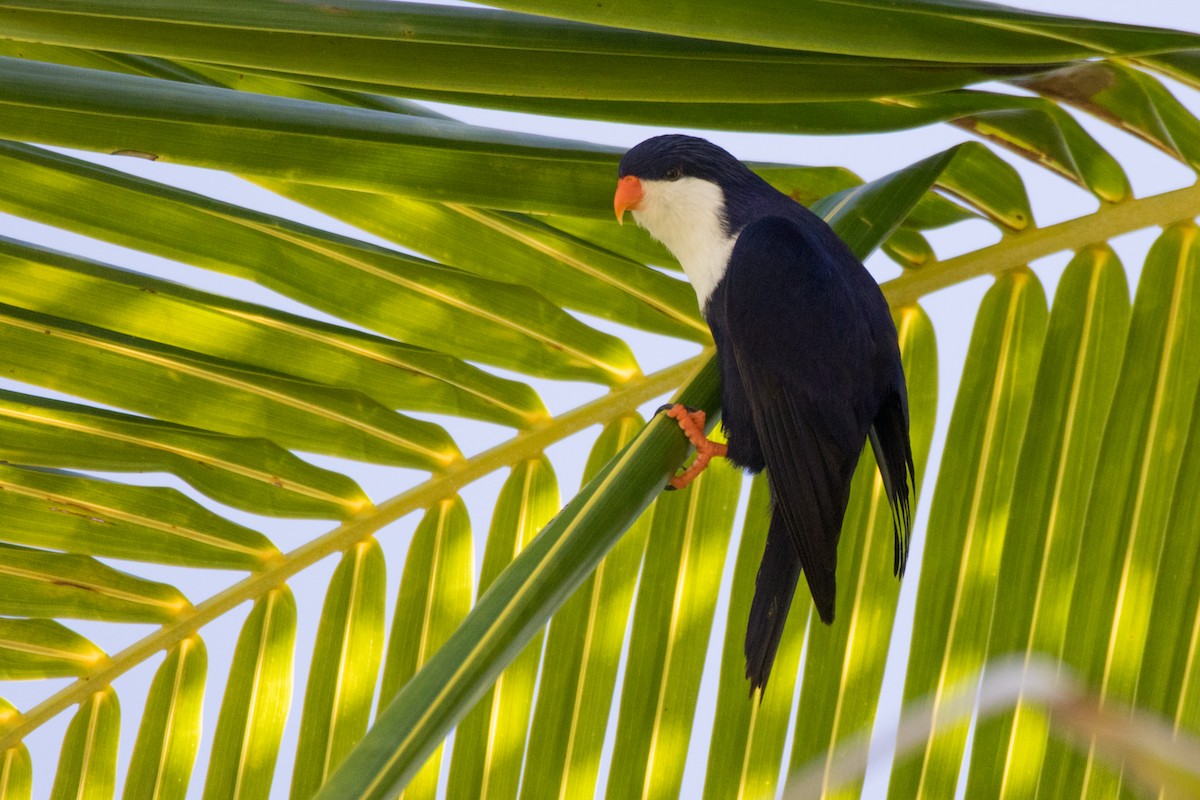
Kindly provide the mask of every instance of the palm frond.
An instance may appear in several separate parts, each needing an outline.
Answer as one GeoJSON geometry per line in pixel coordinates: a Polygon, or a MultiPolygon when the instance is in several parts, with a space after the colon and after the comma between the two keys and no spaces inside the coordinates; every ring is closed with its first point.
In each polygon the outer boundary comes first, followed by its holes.
{"type": "Polygon", "coordinates": [[[1200,185],[1135,199],[1132,165],[1100,126],[1131,133],[1186,168],[1200,165],[1200,125],[1183,86],[1197,87],[1199,34],[1071,19],[958,0],[903,6],[872,1],[678,6],[500,2],[501,10],[380,2],[0,0],[0,210],[8,214],[0,244],[0,509],[0,672],[17,704],[0,703],[0,795],[187,796],[385,797],[680,796],[728,797],[861,795],[864,784],[847,762],[881,721],[889,642],[907,652],[904,699],[931,722],[897,752],[891,796],[948,796],[964,775],[970,797],[1194,786],[1185,757],[1197,731],[1197,510],[1200,331],[1196,318],[1200,185]],[[826,629],[798,597],[762,704],[746,700],[740,638],[764,535],[764,487],[718,466],[687,492],[658,496],[687,453],[671,424],[641,416],[667,394],[719,415],[711,340],[688,287],[661,246],[607,218],[618,147],[462,122],[465,107],[715,130],[876,134],[944,122],[978,137],[866,181],[846,169],[756,162],[762,176],[823,215],[863,258],[880,248],[903,268],[887,283],[909,380],[918,474],[927,485],[911,635],[886,553],[892,529],[870,453],[863,456],[844,525],[839,624],[826,629]],[[941,376],[927,296],[984,275],[996,276],[979,309],[942,447],[935,434],[941,376]],[[1085,191],[1099,210],[1039,227],[1025,160],[1085,191]],[[164,162],[237,173],[284,215],[210,196],[164,162]],[[1132,305],[1111,239],[1156,225],[1164,229],[1147,256],[1132,305]],[[994,706],[960,704],[951,686],[975,687],[982,671],[1032,681],[994,706]],[[76,706],[59,757],[26,746],[30,733],[76,706]],[[162,656],[143,706],[118,712],[127,673],[162,656]],[[559,510],[558,484],[576,473],[560,443],[592,451],[581,490],[559,510]],[[1036,689],[1043,655],[1079,676],[1068,695],[1036,689]],[[219,645],[204,627],[251,603],[236,644],[219,645]],[[945,259],[942,229],[966,223],[982,233],[966,252],[945,259]],[[1050,304],[1037,259],[1073,251],[1050,304]],[[127,765],[118,759],[118,735],[141,720],[127,765]],[[214,729],[201,724],[205,688],[220,701],[214,729]],[[229,666],[225,686],[211,686],[209,662],[229,666]],[[1146,741],[1113,730],[1128,717],[1146,741]],[[337,558],[327,585],[316,565],[337,558]]]}

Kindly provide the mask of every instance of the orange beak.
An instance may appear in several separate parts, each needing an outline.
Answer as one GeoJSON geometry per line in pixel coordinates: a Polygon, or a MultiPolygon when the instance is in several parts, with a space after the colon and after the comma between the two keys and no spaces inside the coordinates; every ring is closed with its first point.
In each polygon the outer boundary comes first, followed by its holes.
{"type": "Polygon", "coordinates": [[[619,224],[623,222],[624,213],[628,209],[637,209],[644,196],[643,188],[639,179],[631,174],[619,180],[614,199],[614,210],[619,224]]]}

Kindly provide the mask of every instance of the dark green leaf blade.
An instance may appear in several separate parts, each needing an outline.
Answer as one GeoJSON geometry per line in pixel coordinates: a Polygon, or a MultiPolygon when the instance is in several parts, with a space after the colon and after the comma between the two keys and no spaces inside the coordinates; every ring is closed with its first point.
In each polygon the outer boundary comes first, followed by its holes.
{"type": "Polygon", "coordinates": [[[1164,53],[1138,59],[1139,62],[1193,87],[1200,86],[1200,48],[1164,53]]]}
{"type": "MultiPolygon", "coordinates": [[[[965,89],[941,91],[936,94],[861,100],[763,103],[745,102],[679,102],[673,97],[655,101],[589,100],[405,89],[405,97],[427,101],[561,117],[693,129],[822,135],[886,132],[916,128],[969,114],[1001,108],[1020,107],[1027,98],[965,89]]],[[[250,90],[283,95],[296,75],[258,71],[265,85],[246,87],[250,90]]],[[[366,92],[396,91],[392,87],[321,78],[322,85],[366,92]]],[[[837,68],[831,65],[828,72],[836,80],[837,68]]],[[[6,54],[0,41],[0,54],[6,54]]]]}
{"type": "Polygon", "coordinates": [[[970,204],[1010,231],[1022,230],[1033,224],[1033,215],[1027,191],[1016,170],[989,149],[977,143],[970,142],[963,145],[956,150],[954,159],[938,178],[937,183],[940,188],[970,204]]]}
{"type": "Polygon", "coordinates": [[[1129,131],[1194,168],[1200,166],[1200,121],[1158,81],[1150,75],[1119,63],[1104,61],[1075,65],[1014,83],[1062,103],[1070,104],[1129,131]]]}
{"type": "Polygon", "coordinates": [[[812,210],[823,217],[860,258],[864,258],[873,250],[888,240],[902,223],[917,227],[936,227],[972,217],[969,213],[929,191],[937,185],[971,203],[991,218],[1009,228],[1022,228],[1033,219],[1024,187],[1015,171],[977,143],[968,142],[956,146],[871,182],[847,188],[823,197],[812,205],[812,210]]]}
{"type": "Polygon", "coordinates": [[[1119,202],[1132,196],[1132,189],[1120,163],[1083,128],[1074,118],[1053,103],[1046,103],[1040,108],[1022,108],[985,112],[955,119],[953,124],[971,131],[1046,167],[1090,191],[1103,201],[1119,202]]]}
{"type": "Polygon", "coordinates": [[[23,40],[219,64],[238,69],[262,70],[317,84],[326,82],[404,96],[431,90],[553,98],[653,101],[685,95],[694,101],[742,101],[837,100],[939,91],[987,80],[991,71],[964,64],[852,58],[739,45],[702,39],[689,40],[479,9],[360,2],[334,16],[306,3],[281,15],[271,2],[262,10],[254,2],[221,2],[221,17],[182,3],[148,8],[144,3],[68,4],[55,6],[4,3],[7,35],[23,40]],[[240,24],[227,24],[225,14],[236,18],[240,24]],[[639,80],[645,74],[655,74],[655,81],[639,80]],[[389,67],[403,62],[403,71],[389,67]]]}
{"type": "Polygon", "coordinates": [[[963,145],[959,145],[873,181],[826,196],[812,205],[812,210],[825,220],[859,258],[864,258],[891,235],[954,160],[963,145]]]}
{"type": "Polygon", "coordinates": [[[452,122],[163,81],[139,76],[0,58],[0,137],[111,153],[133,151],[151,154],[158,159],[228,170],[247,175],[374,191],[394,192],[427,199],[514,210],[605,216],[611,207],[611,177],[619,154],[612,149],[552,138],[499,132],[452,122]]]}
{"type": "Polygon", "coordinates": [[[796,4],[780,0],[756,0],[735,5],[717,2],[687,3],[665,6],[642,4],[582,4],[566,0],[500,0],[496,6],[621,28],[661,32],[682,36],[833,53],[846,53],[936,61],[1004,64],[1085,58],[1121,50],[1152,52],[1198,46],[1193,34],[1029,12],[968,0],[946,0],[897,4],[884,0],[823,1],[796,4]]]}
{"type": "MultiPolygon", "coordinates": [[[[815,115],[812,103],[677,103],[665,98],[653,102],[539,97],[450,91],[404,87],[406,98],[540,114],[685,127],[801,133],[839,133],[914,127],[946,119],[949,111],[906,108],[891,102],[863,101],[821,102],[819,108],[828,113],[815,115]]],[[[439,118],[448,118],[410,101],[381,96],[398,88],[369,81],[321,76],[317,78],[325,88],[295,82],[303,76],[264,68],[230,69],[192,61],[186,65],[155,58],[112,53],[99,53],[72,47],[0,40],[0,55],[73,66],[235,88],[244,91],[359,106],[439,118]]],[[[993,102],[962,99],[951,107],[959,114],[994,108],[993,102]]],[[[962,91],[944,93],[983,95],[987,93],[962,91]]]]}

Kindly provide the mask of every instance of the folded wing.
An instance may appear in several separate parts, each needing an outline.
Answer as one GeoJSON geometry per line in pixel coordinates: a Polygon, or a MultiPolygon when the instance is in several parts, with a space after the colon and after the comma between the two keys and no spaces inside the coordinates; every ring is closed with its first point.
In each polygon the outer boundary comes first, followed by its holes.
{"type": "Polygon", "coordinates": [[[894,327],[879,289],[850,251],[828,231],[790,218],[768,217],[746,226],[733,249],[721,292],[712,299],[723,307],[709,310],[710,320],[720,326],[721,358],[736,370],[766,467],[772,498],[772,526],[758,578],[747,637],[748,675],[757,686],[765,682],[796,582],[797,567],[803,571],[820,617],[830,623],[835,611],[837,546],[854,470],[869,432],[881,461],[888,496],[907,530],[909,477],[911,469],[904,385],[894,327]]]}

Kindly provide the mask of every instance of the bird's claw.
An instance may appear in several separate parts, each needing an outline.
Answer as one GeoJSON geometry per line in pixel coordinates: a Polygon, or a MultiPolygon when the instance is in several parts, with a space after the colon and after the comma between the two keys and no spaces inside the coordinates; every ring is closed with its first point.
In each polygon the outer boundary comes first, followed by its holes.
{"type": "Polygon", "coordinates": [[[661,413],[668,412],[674,409],[678,406],[686,410],[690,416],[700,412],[701,410],[696,408],[676,403],[666,403],[656,409],[654,413],[654,417],[661,413]]]}
{"type": "Polygon", "coordinates": [[[670,417],[676,420],[688,439],[695,447],[697,452],[695,460],[687,469],[671,478],[665,490],[683,489],[704,471],[713,457],[725,457],[728,447],[722,443],[714,442],[708,439],[705,433],[706,413],[702,410],[692,408],[676,403],[663,405],[655,413],[665,412],[670,417]]]}

